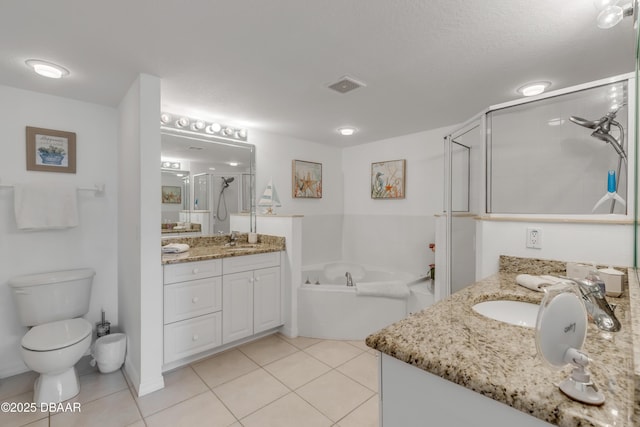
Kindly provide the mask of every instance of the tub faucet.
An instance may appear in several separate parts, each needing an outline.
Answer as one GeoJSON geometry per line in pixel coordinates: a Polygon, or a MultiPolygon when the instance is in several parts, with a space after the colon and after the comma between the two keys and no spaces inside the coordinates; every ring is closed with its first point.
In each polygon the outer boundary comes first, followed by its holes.
{"type": "Polygon", "coordinates": [[[346,272],[345,275],[345,276],[347,280],[346,286],[352,287],[353,286],[354,286],[353,280],[350,272],[346,272]]]}
{"type": "Polygon", "coordinates": [[[614,308],[607,301],[603,292],[598,284],[591,280],[587,279],[569,279],[578,285],[587,310],[593,319],[596,326],[602,330],[612,332],[616,332],[621,329],[621,325],[614,313],[614,308]]]}

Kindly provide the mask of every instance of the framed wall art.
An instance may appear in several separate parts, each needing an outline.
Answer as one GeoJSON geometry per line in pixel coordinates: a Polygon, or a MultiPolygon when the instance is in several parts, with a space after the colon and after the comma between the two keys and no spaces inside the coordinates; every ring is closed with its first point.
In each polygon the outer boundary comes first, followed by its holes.
{"type": "Polygon", "coordinates": [[[292,198],[322,198],[322,164],[318,163],[298,160],[293,160],[292,165],[292,198]]]}
{"type": "Polygon", "coordinates": [[[33,127],[26,127],[26,170],[71,173],[76,173],[76,133],[33,127]]]}
{"type": "Polygon", "coordinates": [[[162,203],[173,204],[181,204],[182,202],[181,191],[181,187],[177,186],[162,186],[162,203]]]}
{"type": "Polygon", "coordinates": [[[372,163],[371,168],[371,198],[376,199],[405,199],[405,179],[406,159],[399,160],[387,161],[372,163]]]}

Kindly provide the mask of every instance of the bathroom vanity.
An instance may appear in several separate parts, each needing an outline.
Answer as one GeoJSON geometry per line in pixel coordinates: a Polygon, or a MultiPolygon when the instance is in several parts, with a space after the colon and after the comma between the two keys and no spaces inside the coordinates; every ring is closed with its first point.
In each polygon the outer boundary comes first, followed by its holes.
{"type": "Polygon", "coordinates": [[[584,349],[593,362],[589,365],[593,380],[607,398],[603,406],[590,406],[568,399],[556,385],[568,376],[570,369],[554,370],[546,365],[537,354],[534,329],[511,325],[485,317],[474,311],[471,306],[483,301],[509,300],[539,303],[543,294],[516,285],[514,276],[525,271],[534,274],[562,274],[559,265],[554,266],[545,261],[536,266],[536,260],[516,261],[517,266],[509,265],[506,257],[501,262],[500,272],[468,287],[427,309],[381,330],[367,338],[367,345],[380,351],[380,392],[381,426],[421,426],[427,420],[435,425],[550,426],[633,426],[637,422],[640,392],[639,342],[632,342],[639,339],[640,291],[634,278],[630,277],[628,290],[619,298],[609,298],[609,302],[617,305],[616,313],[623,329],[615,333],[603,332],[590,322],[584,349]]]}
{"type": "Polygon", "coordinates": [[[285,249],[284,238],[269,236],[260,236],[257,244],[247,244],[245,235],[239,234],[238,241],[233,245],[229,245],[227,236],[186,239],[171,242],[190,244],[190,251],[178,254],[163,254],[164,324],[164,370],[168,370],[244,342],[275,330],[283,324],[282,307],[282,268],[281,255],[285,249]]]}

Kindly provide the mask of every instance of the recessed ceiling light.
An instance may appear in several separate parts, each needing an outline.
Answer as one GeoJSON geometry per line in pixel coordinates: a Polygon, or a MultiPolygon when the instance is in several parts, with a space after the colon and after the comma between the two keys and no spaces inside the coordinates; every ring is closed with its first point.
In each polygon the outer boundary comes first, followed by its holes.
{"type": "Polygon", "coordinates": [[[352,127],[345,127],[338,129],[338,131],[341,135],[345,136],[349,136],[353,135],[356,131],[356,129],[352,127]]]}
{"type": "Polygon", "coordinates": [[[67,69],[59,65],[45,61],[34,59],[30,59],[25,61],[26,65],[33,69],[36,73],[40,75],[45,77],[58,79],[66,76],[70,74],[67,69]]]}
{"type": "Polygon", "coordinates": [[[229,162],[228,164],[231,166],[238,166],[238,163],[236,162],[229,162]]]}
{"type": "Polygon", "coordinates": [[[517,92],[525,96],[534,96],[543,93],[551,84],[551,82],[545,81],[541,81],[539,82],[529,83],[517,89],[517,92]]]}

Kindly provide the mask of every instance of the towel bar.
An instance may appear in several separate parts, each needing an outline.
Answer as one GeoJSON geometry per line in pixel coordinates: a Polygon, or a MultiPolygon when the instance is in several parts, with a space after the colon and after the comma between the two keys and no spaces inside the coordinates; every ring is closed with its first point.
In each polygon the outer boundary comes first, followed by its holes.
{"type": "MultiPolygon", "coordinates": [[[[77,190],[80,191],[90,191],[95,192],[95,196],[101,195],[104,193],[105,189],[105,184],[97,184],[93,186],[95,187],[78,187],[77,190]]],[[[0,188],[13,188],[16,187],[12,184],[1,184],[0,182],[0,188]]]]}

